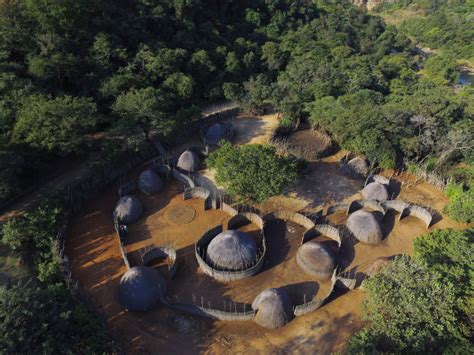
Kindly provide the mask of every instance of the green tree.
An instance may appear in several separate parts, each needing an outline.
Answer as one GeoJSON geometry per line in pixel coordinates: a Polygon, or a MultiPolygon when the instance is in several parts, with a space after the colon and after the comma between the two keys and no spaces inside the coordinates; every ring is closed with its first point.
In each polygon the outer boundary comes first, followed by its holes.
{"type": "Polygon", "coordinates": [[[78,150],[86,140],[86,134],[94,128],[97,122],[97,113],[96,106],[92,100],[88,98],[79,98],[68,96],[61,96],[54,98],[38,95],[33,95],[26,98],[22,103],[13,132],[13,139],[17,142],[22,143],[26,143],[32,147],[51,152],[62,154],[71,153],[78,150]]]}
{"type": "MultiPolygon", "coordinates": [[[[445,230],[436,230],[426,235],[418,237],[414,240],[414,256],[415,260],[425,267],[440,273],[442,277],[453,285],[458,297],[466,303],[474,290],[474,266],[472,263],[472,257],[474,254],[474,229],[459,230],[449,229],[445,230]]],[[[467,305],[463,306],[467,311],[467,305]]]]}
{"type": "Polygon", "coordinates": [[[174,122],[164,110],[165,106],[164,95],[158,90],[151,87],[147,87],[149,88],[132,90],[118,96],[116,101],[113,106],[114,113],[118,115],[119,119],[116,123],[114,128],[116,133],[124,136],[127,143],[131,146],[137,146],[145,139],[149,139],[150,131],[156,129],[163,135],[167,135],[174,126],[174,122]]]}
{"type": "Polygon", "coordinates": [[[35,286],[30,284],[16,284],[7,288],[0,288],[0,353],[42,353],[46,354],[59,353],[79,353],[102,354],[112,352],[112,341],[103,328],[98,318],[88,311],[84,305],[71,297],[70,292],[61,284],[52,284],[45,288],[35,286]]]}
{"type": "Polygon", "coordinates": [[[221,148],[211,154],[207,160],[207,164],[217,171],[216,178],[218,183],[223,184],[228,192],[239,199],[260,202],[267,198],[281,193],[285,187],[296,180],[298,176],[298,167],[296,161],[283,157],[277,155],[274,147],[265,145],[249,145],[234,147],[229,143],[225,143],[221,148]]]}
{"type": "Polygon", "coordinates": [[[368,326],[353,337],[349,343],[349,353],[377,353],[381,352],[396,353],[440,353],[444,351],[458,353],[470,353],[470,347],[466,332],[467,328],[462,325],[463,320],[460,316],[458,310],[459,303],[454,286],[438,272],[421,265],[407,257],[400,257],[394,261],[384,270],[369,280],[364,281],[364,290],[368,293],[362,307],[364,319],[368,322],[368,326]]]}

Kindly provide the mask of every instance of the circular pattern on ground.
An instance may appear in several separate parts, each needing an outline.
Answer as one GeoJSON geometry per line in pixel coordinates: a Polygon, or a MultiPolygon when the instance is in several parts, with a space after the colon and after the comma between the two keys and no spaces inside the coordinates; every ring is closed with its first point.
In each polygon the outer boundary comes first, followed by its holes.
{"type": "Polygon", "coordinates": [[[173,206],[168,210],[166,215],[168,220],[173,223],[178,224],[187,224],[191,222],[195,219],[196,215],[196,211],[191,206],[183,205],[175,205],[177,206],[173,206]]]}

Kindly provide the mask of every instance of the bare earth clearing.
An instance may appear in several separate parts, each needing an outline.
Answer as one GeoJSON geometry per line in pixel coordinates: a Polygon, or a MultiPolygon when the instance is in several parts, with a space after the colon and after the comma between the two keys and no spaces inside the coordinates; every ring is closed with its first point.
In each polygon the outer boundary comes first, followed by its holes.
{"type": "MultiPolygon", "coordinates": [[[[116,188],[112,187],[96,198],[72,221],[67,247],[73,272],[92,299],[104,312],[110,326],[118,335],[127,353],[256,353],[318,353],[343,352],[347,340],[353,332],[361,327],[360,304],[363,298],[363,291],[336,292],[328,303],[317,311],[294,319],[284,327],[274,330],[263,329],[252,322],[234,322],[214,321],[178,312],[161,306],[151,312],[139,313],[126,312],[116,301],[116,291],[119,279],[126,270],[122,261],[112,222],[112,213],[117,197],[116,188]]],[[[225,302],[250,303],[260,291],[269,287],[285,287],[296,305],[325,291],[326,282],[318,282],[303,274],[295,262],[295,254],[300,241],[302,229],[295,225],[277,221],[270,224],[266,230],[268,250],[265,264],[261,272],[250,278],[230,283],[217,282],[199,271],[194,255],[194,243],[207,229],[221,223],[225,226],[228,216],[221,210],[203,210],[202,200],[195,199],[183,201],[181,194],[183,186],[176,182],[169,182],[164,191],[152,197],[139,194],[145,208],[145,214],[137,223],[131,226],[126,248],[131,255],[131,264],[140,262],[135,250],[149,244],[174,246],[178,254],[178,271],[176,277],[167,283],[169,298],[173,301],[201,303],[201,295],[204,305],[223,308],[225,302]],[[175,218],[177,210],[181,217],[175,218]]],[[[295,210],[315,210],[333,203],[360,198],[357,192],[362,187],[363,181],[352,180],[340,175],[336,164],[340,154],[315,163],[306,177],[288,189],[284,196],[278,196],[260,206],[262,210],[271,211],[283,207],[295,210]]],[[[386,236],[383,242],[376,246],[363,245],[349,239],[344,240],[339,257],[339,264],[343,270],[362,271],[377,257],[411,253],[413,238],[427,232],[421,220],[409,217],[399,222],[393,213],[387,213],[383,223],[386,236]]],[[[441,210],[447,202],[441,191],[426,183],[415,184],[412,176],[402,175],[395,178],[399,183],[399,198],[441,210]]],[[[248,134],[235,136],[238,143],[266,142],[271,134],[263,127],[253,136],[249,135],[254,124],[268,127],[272,122],[259,123],[253,118],[243,118],[234,122],[248,134]]],[[[447,219],[437,215],[431,228],[461,227],[447,219]]],[[[346,218],[345,212],[340,211],[328,216],[327,220],[336,225],[343,224],[346,218]]],[[[241,228],[254,234],[259,232],[251,223],[241,228]]]]}

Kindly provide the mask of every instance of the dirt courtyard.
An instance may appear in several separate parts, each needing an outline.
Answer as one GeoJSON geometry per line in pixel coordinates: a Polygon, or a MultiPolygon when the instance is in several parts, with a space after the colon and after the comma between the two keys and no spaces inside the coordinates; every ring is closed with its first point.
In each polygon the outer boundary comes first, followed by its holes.
{"type": "MultiPolygon", "coordinates": [[[[90,201],[80,214],[71,221],[66,251],[71,263],[72,271],[91,299],[103,312],[111,329],[116,335],[125,351],[130,354],[179,353],[233,354],[302,353],[326,354],[344,352],[347,341],[362,325],[359,309],[365,293],[359,290],[334,292],[326,304],[314,312],[294,319],[284,327],[274,330],[264,329],[252,322],[229,322],[206,319],[160,306],[151,311],[142,313],[125,312],[115,297],[119,280],[126,270],[121,257],[112,222],[112,212],[118,197],[116,186],[112,186],[90,201]]],[[[194,243],[207,230],[219,224],[226,226],[229,216],[220,210],[204,211],[202,199],[182,200],[184,185],[171,181],[160,194],[150,197],[139,194],[145,210],[144,216],[132,226],[125,246],[132,264],[140,264],[139,249],[147,245],[170,246],[177,250],[178,270],[174,279],[167,280],[168,296],[172,302],[194,302],[215,308],[225,309],[227,302],[249,305],[260,291],[269,287],[284,287],[296,305],[324,293],[328,286],[326,282],[318,282],[303,274],[295,262],[295,256],[303,230],[297,225],[280,221],[273,222],[266,227],[267,253],[265,264],[259,273],[247,279],[228,283],[217,282],[199,270],[194,254],[194,243]]],[[[306,175],[285,191],[283,195],[272,198],[257,207],[264,213],[282,209],[313,212],[334,204],[343,204],[360,197],[359,192],[365,181],[350,179],[340,174],[338,161],[345,152],[340,152],[332,156],[311,163],[306,175]]],[[[340,271],[363,272],[373,260],[382,256],[392,256],[412,252],[412,240],[428,232],[422,222],[412,216],[398,222],[396,213],[388,212],[382,221],[385,239],[377,246],[364,245],[345,237],[338,256],[340,271]]],[[[399,188],[396,195],[401,199],[441,211],[448,201],[440,190],[407,174],[392,177],[399,188]]],[[[275,114],[261,117],[240,117],[236,122],[235,144],[267,143],[278,122],[275,114]]],[[[430,229],[462,227],[437,213],[430,229]]],[[[325,217],[332,224],[342,226],[347,217],[342,209],[325,217]]],[[[195,179],[213,186],[213,173],[204,169],[195,179]]],[[[256,237],[260,233],[255,225],[250,224],[240,227],[256,237]]],[[[184,145],[176,148],[174,152],[179,153],[188,147],[184,145]]],[[[186,143],[195,146],[197,140],[186,143]]],[[[391,176],[392,172],[388,171],[384,175],[391,176]]]]}
{"type": "MultiPolygon", "coordinates": [[[[357,290],[345,292],[337,291],[326,305],[314,312],[294,319],[284,327],[276,330],[267,330],[251,322],[238,322],[234,323],[205,319],[161,307],[147,313],[133,313],[124,311],[115,299],[119,279],[125,271],[114,232],[111,215],[117,198],[116,188],[112,187],[90,202],[83,212],[72,221],[67,247],[73,272],[92,299],[104,312],[111,328],[118,335],[127,353],[228,353],[286,353],[290,351],[319,353],[338,352],[344,351],[346,342],[350,335],[362,325],[360,318],[360,305],[364,292],[357,290]]],[[[193,302],[194,297],[199,304],[201,295],[205,306],[210,302],[213,307],[224,306],[225,300],[249,304],[260,291],[268,287],[285,287],[296,304],[303,302],[302,295],[308,298],[325,291],[326,284],[315,281],[303,274],[294,261],[302,230],[297,226],[277,221],[269,225],[266,231],[268,243],[267,262],[262,271],[249,279],[228,283],[220,283],[201,273],[195,260],[193,246],[195,241],[209,228],[221,223],[225,225],[229,217],[220,210],[203,211],[203,200],[195,199],[183,201],[180,194],[184,187],[177,182],[170,182],[162,193],[153,197],[140,196],[145,208],[145,216],[138,222],[130,227],[130,238],[125,247],[131,255],[132,263],[140,263],[135,253],[140,248],[151,243],[172,246],[178,250],[178,272],[175,279],[167,282],[169,296],[181,302],[193,302]],[[193,219],[187,223],[175,223],[170,218],[172,209],[178,205],[191,207],[193,219]]],[[[343,242],[338,263],[343,270],[362,271],[376,257],[410,253],[414,237],[427,233],[423,223],[415,218],[409,217],[399,222],[393,213],[387,213],[383,223],[386,238],[379,246],[369,246],[347,239],[343,242]]],[[[426,183],[413,184],[409,176],[399,176],[405,183],[400,192],[400,198],[410,201],[432,206],[439,211],[447,201],[438,190],[426,183]]],[[[334,225],[342,224],[346,217],[344,212],[337,212],[326,217],[334,225]]],[[[455,223],[439,217],[431,228],[457,227],[455,223]]],[[[254,233],[256,229],[251,223],[241,229],[254,233]]],[[[358,198],[358,194],[349,194],[343,200],[358,198]]],[[[192,217],[185,215],[185,222],[192,217]]]]}

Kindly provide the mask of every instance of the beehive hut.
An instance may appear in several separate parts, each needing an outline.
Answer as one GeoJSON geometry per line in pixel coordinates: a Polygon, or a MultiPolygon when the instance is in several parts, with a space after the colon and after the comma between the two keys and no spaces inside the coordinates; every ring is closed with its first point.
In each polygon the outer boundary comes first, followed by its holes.
{"type": "Polygon", "coordinates": [[[363,210],[358,210],[350,215],[345,224],[355,237],[358,240],[363,243],[370,244],[375,244],[379,243],[382,239],[382,232],[378,221],[374,214],[374,213],[363,210]]]}
{"type": "Polygon", "coordinates": [[[119,199],[116,205],[114,212],[114,220],[127,224],[133,223],[138,220],[141,216],[143,209],[142,205],[140,201],[136,196],[130,195],[126,195],[119,199]]]}
{"type": "Polygon", "coordinates": [[[305,243],[298,249],[296,257],[297,263],[304,272],[309,275],[323,280],[331,277],[336,265],[336,258],[335,254],[331,248],[324,244],[312,241],[305,243]]]}
{"type": "Polygon", "coordinates": [[[145,311],[149,310],[158,304],[160,300],[164,298],[166,294],[166,286],[164,278],[160,275],[158,271],[152,268],[143,266],[136,267],[133,267],[126,272],[121,278],[118,289],[118,299],[120,304],[129,311],[145,311]]]}
{"type": "Polygon", "coordinates": [[[343,165],[343,171],[344,173],[353,177],[356,178],[366,177],[368,175],[369,171],[369,167],[367,161],[361,157],[355,157],[343,165]]]}
{"type": "Polygon", "coordinates": [[[143,171],[139,177],[138,182],[138,186],[141,191],[147,194],[153,194],[159,192],[163,187],[163,182],[159,175],[154,171],[150,169],[146,169],[148,170],[143,171]]]}
{"type": "Polygon", "coordinates": [[[263,327],[273,329],[281,327],[290,321],[293,317],[293,304],[288,294],[282,289],[271,288],[273,289],[268,289],[260,293],[255,299],[252,304],[252,309],[257,311],[254,320],[256,323],[263,327]]]}
{"type": "Polygon", "coordinates": [[[200,169],[200,165],[201,163],[199,158],[196,153],[190,150],[185,150],[180,156],[177,163],[177,167],[182,170],[186,172],[194,172],[199,170],[200,169]]]}
{"type": "Polygon", "coordinates": [[[384,201],[388,199],[388,192],[386,186],[380,183],[376,182],[372,182],[365,186],[363,190],[361,191],[361,195],[366,199],[371,200],[384,201]]]}
{"type": "Polygon", "coordinates": [[[255,241],[249,234],[236,230],[228,230],[219,234],[214,238],[212,239],[207,248],[207,260],[210,265],[218,269],[235,271],[245,269],[256,263],[257,255],[257,246],[255,241]]]}
{"type": "Polygon", "coordinates": [[[230,140],[233,135],[233,128],[231,123],[215,123],[207,129],[204,137],[206,144],[216,145],[222,140],[230,140]]]}

